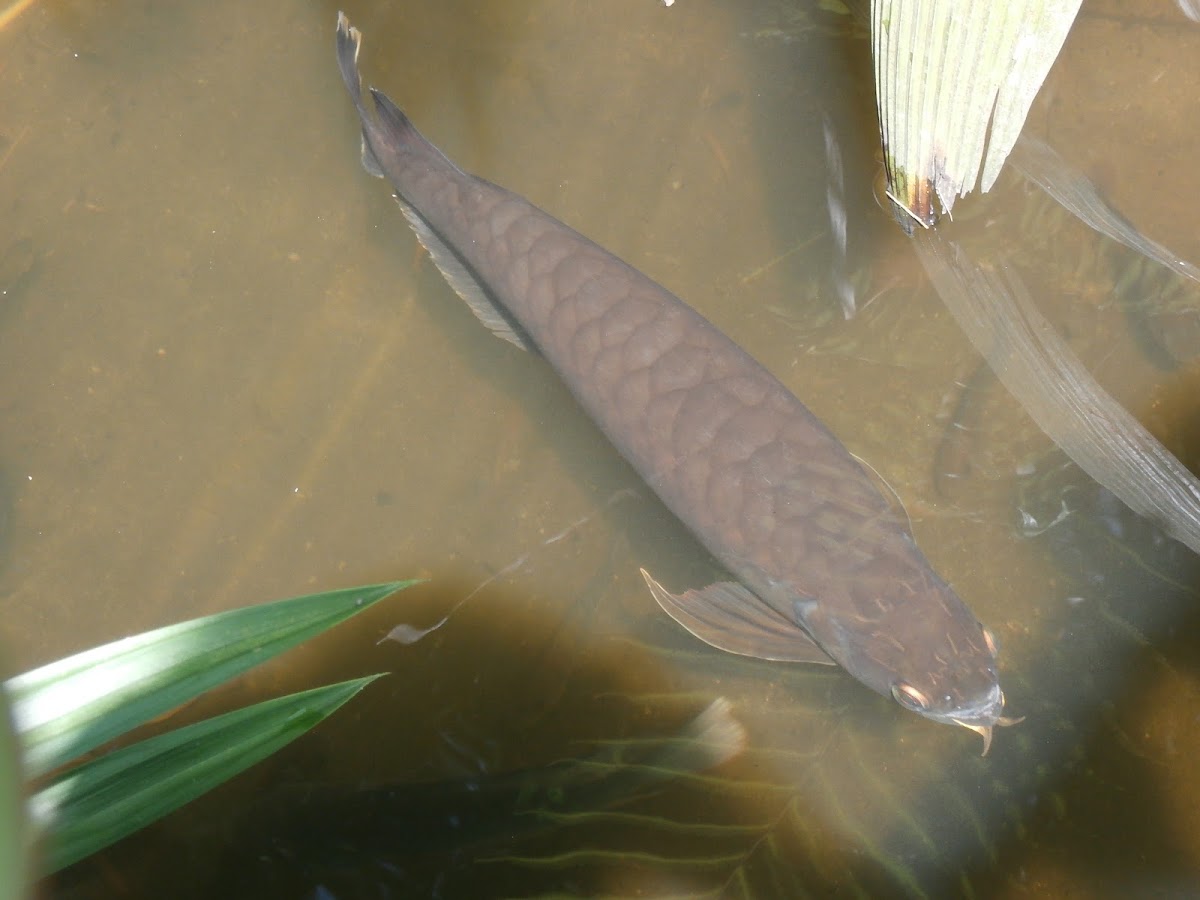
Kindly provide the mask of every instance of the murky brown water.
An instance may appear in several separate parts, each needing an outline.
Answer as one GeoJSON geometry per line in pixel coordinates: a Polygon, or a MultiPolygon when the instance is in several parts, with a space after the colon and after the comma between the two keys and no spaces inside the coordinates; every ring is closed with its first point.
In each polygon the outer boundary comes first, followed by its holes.
{"type": "MultiPolygon", "coordinates": [[[[985,760],[974,736],[911,716],[837,672],[741,661],[700,646],[661,615],[636,574],[643,565],[672,586],[713,580],[712,565],[589,424],[544,365],[487,334],[420,256],[385,187],[360,171],[354,117],[332,61],[335,6],[277,3],[36,5],[0,32],[0,583],[4,647],[11,670],[178,619],[312,590],[424,574],[432,579],[186,715],[363,672],[393,672],[321,729],[233,785],[59,879],[48,893],[64,896],[223,894],[325,896],[731,895],[961,893],[1003,897],[1200,892],[1200,789],[1192,760],[1200,737],[1194,558],[1126,517],[1051,454],[1047,442],[999,387],[978,379],[970,474],[948,498],[934,489],[934,456],[975,355],[928,287],[905,240],[870,201],[874,142],[867,42],[841,17],[784,0],[470,3],[420,0],[346,10],[365,35],[362,68],[459,164],[526,195],[685,297],[772,369],[899,492],[926,554],[1000,638],[1009,708],[1029,720],[1000,734],[985,760]],[[514,826],[498,775],[589,754],[597,741],[668,734],[721,694],[750,731],[749,751],[717,773],[546,827],[514,826]],[[845,323],[829,279],[822,112],[837,126],[851,183],[851,250],[866,309],[845,323]],[[352,842],[344,807],[301,835],[276,826],[307,789],[437,783],[352,842]],[[495,789],[494,819],[467,842],[435,841],[420,824],[452,817],[467,780],[495,789]],[[411,648],[375,642],[399,621],[431,625],[458,600],[525,553],[528,563],[491,583],[434,635],[411,648]],[[545,541],[630,486],[638,490],[552,544],[545,541]]],[[[1193,261],[1200,259],[1200,32],[1164,1],[1088,2],[1028,124],[1090,176],[1137,226],[1193,261]]],[[[1010,177],[991,197],[961,202],[979,259],[1011,260],[1099,379],[1194,464],[1198,292],[1151,271],[1145,289],[1113,290],[1134,261],[1010,177]]]]}

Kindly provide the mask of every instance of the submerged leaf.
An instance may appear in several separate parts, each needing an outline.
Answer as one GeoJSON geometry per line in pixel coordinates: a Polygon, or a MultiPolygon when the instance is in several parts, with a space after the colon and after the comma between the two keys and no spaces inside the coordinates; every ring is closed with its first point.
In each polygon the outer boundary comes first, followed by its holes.
{"type": "Polygon", "coordinates": [[[381,644],[386,640],[391,640],[404,645],[414,644],[443,626],[448,621],[448,617],[444,617],[432,626],[424,629],[419,629],[414,626],[402,623],[394,627],[381,639],[375,643],[381,644]]]}
{"type": "Polygon", "coordinates": [[[1104,201],[1094,184],[1081,173],[1075,171],[1048,145],[1034,138],[1022,137],[1016,146],[1011,160],[1019,171],[1091,228],[1123,244],[1185,277],[1200,282],[1200,269],[1134,228],[1128,220],[1104,201]]]}
{"type": "Polygon", "coordinates": [[[946,242],[935,230],[919,234],[916,239],[919,256],[941,298],[980,353],[1041,429],[1059,445],[1078,465],[1140,515],[1160,525],[1169,534],[1200,554],[1200,481],[1108,393],[1104,391],[1036,307],[1015,272],[1006,269],[1004,278],[979,270],[955,244],[946,242]]]}

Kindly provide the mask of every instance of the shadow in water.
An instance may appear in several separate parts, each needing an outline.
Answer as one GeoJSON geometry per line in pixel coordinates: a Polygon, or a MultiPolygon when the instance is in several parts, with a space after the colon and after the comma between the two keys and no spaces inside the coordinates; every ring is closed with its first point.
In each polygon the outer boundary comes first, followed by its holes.
{"type": "MultiPolygon", "coordinates": [[[[1056,779],[1029,800],[1034,811],[1023,829],[1006,839],[998,855],[1009,881],[1052,892],[1070,889],[1096,897],[1200,896],[1200,880],[1196,876],[1200,840],[1195,817],[1180,812],[1194,807],[1198,789],[1192,759],[1200,701],[1200,559],[1149,521],[1138,517],[1055,450],[1026,481],[1018,504],[1021,523],[1057,562],[1068,595],[1059,626],[1048,633],[1052,658],[1074,645],[1091,646],[1069,665],[1051,663],[1040,683],[1046,693],[1043,707],[1076,708],[1093,721],[1066,750],[1056,779]]],[[[1184,374],[1156,401],[1160,414],[1175,422],[1169,444],[1191,470],[1197,468],[1195,376],[1184,374]]]]}
{"type": "MultiPolygon", "coordinates": [[[[222,790],[45,885],[47,896],[417,896],[662,895],[754,897],[826,895],[1001,897],[1083,890],[1090,896],[1125,896],[1184,885],[1196,840],[1178,809],[1197,794],[1184,735],[1198,709],[1193,692],[1164,700],[1163,684],[1192,684],[1197,634],[1198,560],[1053,455],[1026,479],[1014,505],[1036,524],[1020,547],[1051,575],[1011,617],[1003,678],[1012,709],[1027,721],[1000,734],[987,758],[963,730],[933,725],[866,691],[839,670],[775,664],[723,655],[700,645],[655,612],[631,568],[614,580],[611,557],[580,577],[578,597],[537,598],[509,588],[489,589],[428,638],[410,647],[374,643],[399,622],[434,621],[475,585],[438,583],[381,608],[208,706],[381,670],[393,672],[315,733],[222,790]],[[713,771],[645,778],[655,751],[718,696],[726,697],[750,736],[745,754],[713,771]],[[641,597],[640,618],[620,619],[630,596],[641,597]],[[633,755],[630,768],[614,764],[611,753],[633,755]]],[[[1195,419],[1189,386],[1181,383],[1172,421],[1195,419]]],[[[628,526],[635,544],[651,543],[644,523],[628,526]]]]}
{"type": "Polygon", "coordinates": [[[539,896],[805,896],[858,891],[870,896],[1027,896],[1082,889],[1090,896],[1152,895],[1186,886],[1196,840],[1182,825],[1197,789],[1187,763],[1200,696],[1196,675],[1200,573],[1196,557],[1129,512],[1056,454],[1030,475],[1014,505],[1036,522],[1053,522],[1025,542],[1057,572],[1023,616],[1024,635],[1006,646],[1005,692],[1027,721],[1000,734],[987,758],[962,730],[935,726],[866,691],[836,669],[780,665],[715,653],[653,615],[622,624],[611,612],[641,586],[600,563],[575,596],[547,601],[494,588],[417,645],[375,644],[398,622],[422,618],[412,604],[445,611],[475,585],[440,584],[378,608],[280,667],[208,704],[224,704],[374,670],[393,672],[325,726],[224,789],[46,884],[47,896],[539,896]],[[750,739],[741,757],[705,773],[656,762],[656,754],[717,696],[727,697],[750,739]]]}

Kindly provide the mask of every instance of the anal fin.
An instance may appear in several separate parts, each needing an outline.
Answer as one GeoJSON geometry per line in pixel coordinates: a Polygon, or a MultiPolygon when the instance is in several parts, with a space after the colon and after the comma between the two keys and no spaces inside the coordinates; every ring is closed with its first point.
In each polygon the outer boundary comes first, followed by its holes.
{"type": "Polygon", "coordinates": [[[714,647],[731,653],[768,660],[830,664],[835,663],[801,627],[771,607],[755,594],[737,582],[718,582],[699,590],[689,590],[677,596],[666,591],[644,568],[641,573],[659,605],[679,624],[696,637],[714,647]]]}

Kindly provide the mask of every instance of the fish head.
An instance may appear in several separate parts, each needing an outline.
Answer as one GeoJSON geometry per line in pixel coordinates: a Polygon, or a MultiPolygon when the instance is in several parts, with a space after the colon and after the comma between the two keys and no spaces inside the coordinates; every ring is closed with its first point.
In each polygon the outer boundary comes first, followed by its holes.
{"type": "Polygon", "coordinates": [[[920,558],[899,578],[895,559],[889,569],[889,577],[852,579],[818,600],[806,598],[792,601],[796,619],[830,657],[864,684],[908,709],[934,721],[960,725],[982,735],[986,754],[994,726],[1015,723],[1002,715],[1005,701],[999,682],[997,644],[990,633],[949,586],[920,558]]]}

